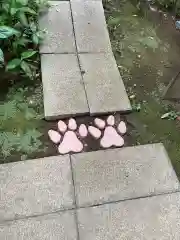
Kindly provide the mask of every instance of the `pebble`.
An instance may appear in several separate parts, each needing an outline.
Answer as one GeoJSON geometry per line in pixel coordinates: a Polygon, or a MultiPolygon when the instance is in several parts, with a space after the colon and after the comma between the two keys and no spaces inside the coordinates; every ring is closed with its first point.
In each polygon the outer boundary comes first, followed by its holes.
{"type": "Polygon", "coordinates": [[[100,129],[104,129],[105,127],[105,121],[99,118],[95,118],[94,122],[96,126],[100,129]]]}
{"type": "Polygon", "coordinates": [[[61,119],[59,122],[58,120],[58,128],[61,133],[64,133],[67,129],[67,125],[65,123],[65,121],[64,123],[61,119]]]}
{"type": "Polygon", "coordinates": [[[101,134],[101,131],[95,127],[91,126],[89,126],[88,129],[89,133],[96,139],[100,138],[101,134]]]}
{"type": "Polygon", "coordinates": [[[107,124],[111,126],[113,126],[115,123],[115,117],[113,115],[109,115],[111,116],[108,116],[107,120],[107,124]]]}
{"type": "Polygon", "coordinates": [[[70,152],[73,152],[78,153],[82,151],[83,149],[83,145],[81,141],[77,138],[76,134],[72,131],[67,131],[64,136],[62,143],[59,145],[58,150],[60,154],[66,154],[70,152]]]}
{"type": "Polygon", "coordinates": [[[127,132],[127,128],[125,122],[123,121],[121,121],[118,126],[117,128],[118,128],[119,133],[124,134],[127,132]]]}
{"type": "Polygon", "coordinates": [[[79,128],[79,135],[83,138],[84,138],[88,135],[88,131],[86,125],[85,124],[81,124],[79,128]]]}
{"type": "Polygon", "coordinates": [[[59,143],[61,139],[61,135],[56,131],[52,130],[49,130],[48,133],[50,140],[54,143],[58,144],[59,143]]]}
{"type": "Polygon", "coordinates": [[[70,130],[76,130],[77,128],[77,124],[75,120],[76,119],[71,118],[70,120],[69,118],[68,127],[70,130]]]}
{"type": "Polygon", "coordinates": [[[113,146],[120,147],[124,145],[124,140],[117,132],[112,126],[109,126],[105,128],[104,135],[100,142],[101,147],[105,148],[109,148],[113,146]]]}

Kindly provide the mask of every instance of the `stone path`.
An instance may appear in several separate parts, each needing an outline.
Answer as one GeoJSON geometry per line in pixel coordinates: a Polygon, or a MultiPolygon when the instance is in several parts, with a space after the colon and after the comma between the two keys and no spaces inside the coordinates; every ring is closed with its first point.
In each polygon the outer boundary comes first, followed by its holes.
{"type": "Polygon", "coordinates": [[[146,239],[169,239],[178,240],[180,235],[180,200],[179,183],[165,150],[162,144],[148,145],[77,154],[44,158],[35,160],[5,164],[0,166],[0,181],[1,185],[0,204],[0,240],[39,240],[52,239],[73,240],[118,239],[146,239]]]}
{"type": "Polygon", "coordinates": [[[44,103],[45,117],[47,120],[63,118],[69,116],[73,116],[85,114],[94,114],[116,112],[125,112],[131,110],[131,106],[122,80],[117,67],[112,51],[105,19],[103,7],[101,1],[89,1],[73,0],[71,1],[51,1],[52,6],[47,13],[41,16],[39,22],[41,29],[46,29],[47,33],[43,43],[40,49],[41,55],[42,83],[43,81],[44,103]]]}
{"type": "MultiPolygon", "coordinates": [[[[142,146],[120,148],[49,157],[0,165],[0,240],[121,240],[180,240],[180,185],[167,154],[162,144],[150,144],[142,146]]],[[[106,25],[101,1],[79,0],[72,0],[68,2],[52,2],[52,6],[47,14],[40,17],[40,26],[47,29],[48,33],[40,49],[41,53],[42,77],[44,96],[44,107],[46,119],[56,119],[71,115],[105,113],[131,110],[130,104],[112,52],[106,25]]],[[[75,121],[71,119],[67,126],[62,120],[58,124],[60,133],[50,130],[49,135],[52,141],[59,144],[60,152],[67,150],[62,147],[66,134],[74,134],[81,144],[76,135],[77,125],[75,121]]],[[[111,138],[112,145],[113,138],[111,134],[104,134],[108,129],[113,128],[119,139],[127,131],[126,126],[121,126],[122,131],[116,132],[112,115],[104,122],[100,119],[94,123],[101,136],[101,141],[107,146],[105,139],[111,138]],[[103,138],[101,131],[105,127],[103,138]]],[[[89,129],[82,133],[81,137],[86,137],[88,131],[92,133],[89,129]]]]}

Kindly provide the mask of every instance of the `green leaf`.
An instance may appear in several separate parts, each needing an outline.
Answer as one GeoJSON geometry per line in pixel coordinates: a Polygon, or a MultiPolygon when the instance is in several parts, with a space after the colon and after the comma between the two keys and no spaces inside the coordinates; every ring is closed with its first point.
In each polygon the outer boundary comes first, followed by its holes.
{"type": "Polygon", "coordinates": [[[21,64],[21,68],[27,76],[31,78],[32,76],[32,72],[30,67],[29,64],[24,61],[22,61],[21,64]]]}
{"type": "Polygon", "coordinates": [[[16,0],[16,2],[21,4],[25,6],[26,5],[28,4],[28,0],[16,0]]]}
{"type": "Polygon", "coordinates": [[[10,7],[10,13],[12,16],[16,14],[17,13],[19,9],[17,8],[12,7],[11,9],[10,7]]]}
{"type": "Polygon", "coordinates": [[[21,59],[27,59],[33,56],[37,53],[37,51],[29,50],[24,52],[21,54],[21,59]]]}
{"type": "Polygon", "coordinates": [[[28,7],[23,7],[19,10],[21,11],[32,15],[36,15],[37,13],[32,9],[28,7]]]}
{"type": "Polygon", "coordinates": [[[6,26],[0,26],[0,39],[5,39],[14,35],[18,35],[19,33],[16,29],[6,26]]]}
{"type": "Polygon", "coordinates": [[[18,38],[11,44],[13,45],[13,49],[17,49],[19,47],[17,46],[21,46],[25,47],[30,41],[27,39],[23,37],[22,38],[18,38]]]}
{"type": "Polygon", "coordinates": [[[18,15],[18,17],[22,25],[27,26],[28,26],[28,20],[24,12],[19,12],[18,15]]]}
{"type": "Polygon", "coordinates": [[[114,17],[116,18],[112,17],[110,19],[109,17],[108,24],[108,25],[112,26],[120,24],[121,20],[121,18],[119,17],[114,17]]]}
{"type": "Polygon", "coordinates": [[[39,43],[39,39],[37,35],[35,34],[33,34],[32,39],[34,44],[38,45],[39,43]]]}
{"type": "Polygon", "coordinates": [[[37,24],[36,26],[35,22],[31,21],[33,22],[30,22],[29,26],[32,32],[36,32],[37,28],[37,24]]]}
{"type": "Polygon", "coordinates": [[[4,54],[1,48],[0,49],[0,63],[4,63],[4,54]]]}
{"type": "Polygon", "coordinates": [[[7,67],[6,65],[6,70],[12,70],[19,66],[20,66],[21,62],[21,59],[16,58],[8,62],[7,67]]]}

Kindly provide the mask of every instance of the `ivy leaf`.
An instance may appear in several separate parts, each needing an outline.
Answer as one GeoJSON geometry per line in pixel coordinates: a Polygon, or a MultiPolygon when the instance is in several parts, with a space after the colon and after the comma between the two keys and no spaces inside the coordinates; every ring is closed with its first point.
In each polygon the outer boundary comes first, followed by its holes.
{"type": "Polygon", "coordinates": [[[8,62],[7,67],[6,65],[6,70],[12,70],[18,67],[18,65],[19,67],[21,63],[21,59],[16,58],[8,62]]]}
{"type": "Polygon", "coordinates": [[[5,39],[10,37],[14,35],[18,35],[19,33],[16,29],[6,26],[0,26],[0,39],[5,39]]]}
{"type": "Polygon", "coordinates": [[[0,49],[0,63],[4,63],[4,54],[1,48],[0,49]]]}
{"type": "Polygon", "coordinates": [[[29,50],[27,51],[26,51],[21,54],[21,58],[22,60],[25,59],[29,58],[36,54],[37,52],[38,51],[29,50]]]}

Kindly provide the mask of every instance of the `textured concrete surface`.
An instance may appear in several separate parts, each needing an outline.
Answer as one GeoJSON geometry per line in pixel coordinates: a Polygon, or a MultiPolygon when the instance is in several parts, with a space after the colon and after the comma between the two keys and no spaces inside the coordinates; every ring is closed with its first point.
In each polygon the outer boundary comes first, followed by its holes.
{"type": "Polygon", "coordinates": [[[70,5],[71,4],[67,1],[51,1],[51,6],[46,14],[44,14],[40,17],[39,22],[40,27],[43,31],[45,28],[46,32],[45,37],[44,37],[42,45],[40,48],[40,52],[43,53],[75,53],[76,51],[73,29],[71,14],[70,5]]]}
{"type": "Polygon", "coordinates": [[[77,240],[77,235],[75,221],[74,216],[74,212],[72,211],[67,211],[69,212],[65,212],[54,214],[49,214],[49,215],[32,218],[25,219],[16,221],[8,222],[5,224],[0,224],[0,239],[3,240],[77,240]]]}
{"type": "Polygon", "coordinates": [[[103,151],[92,152],[76,154],[71,156],[73,166],[76,200],[78,206],[85,206],[114,201],[140,197],[174,191],[179,188],[179,183],[165,150],[162,144],[154,144],[152,145],[147,145],[135,147],[130,147],[119,149],[115,149],[103,151]]]}
{"type": "Polygon", "coordinates": [[[87,93],[88,102],[90,109],[90,114],[94,114],[119,111],[123,112],[126,111],[131,110],[131,106],[124,86],[122,79],[120,75],[114,58],[112,54],[100,53],[96,54],[79,54],[81,67],[84,72],[83,76],[83,80],[85,84],[85,88],[87,93]]]}
{"type": "Polygon", "coordinates": [[[86,1],[78,0],[80,1],[75,0],[77,1],[71,1],[72,13],[74,25],[76,41],[77,45],[78,52],[111,52],[111,46],[110,42],[104,14],[103,6],[101,1],[86,1]]]}
{"type": "Polygon", "coordinates": [[[65,156],[58,156],[20,162],[6,164],[0,165],[0,221],[5,220],[26,216],[30,216],[34,215],[47,213],[61,209],[73,207],[73,201],[72,176],[71,172],[69,156],[67,155],[65,156]]]}
{"type": "Polygon", "coordinates": [[[157,240],[179,240],[180,236],[180,193],[175,193],[169,195],[157,196],[148,198],[132,200],[118,203],[104,205],[96,207],[82,209],[78,210],[79,229],[80,235],[80,239],[87,240],[157,240]]]}
{"type": "Polygon", "coordinates": [[[73,54],[61,54],[57,55],[53,54],[42,54],[41,57],[41,62],[42,76],[44,99],[44,103],[45,119],[57,119],[66,116],[71,115],[84,114],[89,112],[89,108],[88,108],[86,96],[78,63],[77,56],[73,54]]]}

